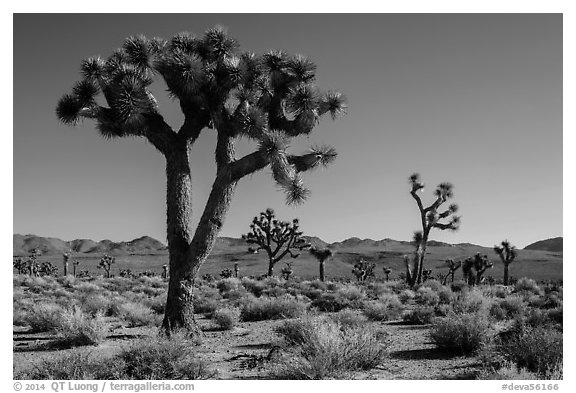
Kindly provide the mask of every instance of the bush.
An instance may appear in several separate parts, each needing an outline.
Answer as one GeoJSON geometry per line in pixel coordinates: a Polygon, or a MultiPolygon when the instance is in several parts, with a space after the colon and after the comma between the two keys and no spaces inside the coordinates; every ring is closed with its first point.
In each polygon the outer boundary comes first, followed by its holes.
{"type": "Polygon", "coordinates": [[[384,297],[378,301],[374,301],[366,302],[364,306],[364,313],[370,320],[377,321],[381,321],[394,320],[399,318],[402,313],[403,309],[402,305],[400,301],[396,295],[389,295],[384,297]]]}
{"type": "Polygon", "coordinates": [[[54,330],[59,326],[64,311],[63,307],[53,303],[41,303],[36,305],[28,312],[23,321],[24,322],[31,327],[32,332],[42,332],[54,330]]]}
{"type": "Polygon", "coordinates": [[[431,288],[427,287],[420,287],[416,292],[416,296],[415,300],[417,304],[428,306],[437,306],[440,301],[439,295],[431,288]]]}
{"type": "Polygon", "coordinates": [[[366,295],[362,289],[355,285],[347,285],[340,288],[335,293],[352,303],[359,304],[366,298],[366,295]]]}
{"type": "Polygon", "coordinates": [[[108,380],[121,379],[116,374],[121,365],[114,361],[104,358],[95,358],[92,353],[80,352],[72,352],[58,355],[43,360],[26,369],[14,373],[14,379],[19,380],[108,380]]]}
{"type": "Polygon", "coordinates": [[[217,300],[208,298],[201,298],[195,297],[193,303],[194,313],[201,314],[210,314],[217,310],[220,306],[221,302],[217,300]]]}
{"type": "Polygon", "coordinates": [[[101,294],[90,293],[80,299],[81,308],[86,312],[92,315],[96,315],[98,313],[105,314],[103,315],[109,314],[109,310],[111,306],[111,303],[109,297],[106,297],[101,294]]]}
{"type": "Polygon", "coordinates": [[[337,312],[343,310],[343,309],[352,307],[353,303],[349,300],[342,296],[338,293],[320,293],[319,297],[318,297],[312,301],[311,306],[316,308],[320,311],[331,312],[337,312]]]}
{"type": "Polygon", "coordinates": [[[212,317],[214,321],[219,327],[220,329],[225,330],[229,330],[236,326],[239,321],[240,313],[239,309],[235,308],[223,308],[215,311],[212,317]]]}
{"type": "Polygon", "coordinates": [[[346,329],[351,328],[357,328],[365,325],[368,319],[363,315],[356,311],[346,309],[330,316],[330,318],[337,323],[342,327],[346,329]]]}
{"type": "Polygon", "coordinates": [[[398,296],[400,301],[405,304],[412,300],[416,297],[416,293],[412,290],[408,289],[404,289],[406,290],[401,291],[399,295],[398,296]]]}
{"type": "Polygon", "coordinates": [[[525,368],[529,371],[536,373],[542,378],[546,379],[557,372],[558,365],[562,362],[563,356],[563,340],[562,333],[554,329],[543,327],[516,326],[514,331],[507,335],[501,336],[496,348],[497,352],[504,356],[507,360],[515,363],[518,367],[525,368]]]}
{"type": "Polygon", "coordinates": [[[282,354],[276,362],[271,376],[280,379],[346,379],[354,372],[373,368],[381,364],[386,354],[386,347],[380,342],[378,332],[371,327],[353,327],[343,330],[339,324],[326,318],[303,318],[293,321],[289,321],[275,331],[283,336],[287,345],[286,352],[282,354]]]}
{"type": "Polygon", "coordinates": [[[434,307],[424,306],[426,307],[419,307],[410,311],[403,316],[403,321],[410,324],[416,324],[421,325],[430,324],[435,316],[436,316],[434,307]]]}
{"type": "Polygon", "coordinates": [[[239,279],[235,278],[227,278],[219,280],[215,285],[222,294],[226,292],[239,289],[241,285],[241,281],[239,279]]]}
{"type": "Polygon", "coordinates": [[[517,296],[511,296],[501,300],[491,305],[489,312],[491,316],[498,320],[513,318],[522,314],[526,306],[522,298],[517,296]]]}
{"type": "Polygon", "coordinates": [[[305,313],[306,305],[295,300],[289,299],[279,299],[257,298],[248,301],[242,306],[241,313],[241,317],[242,321],[257,321],[290,318],[295,318],[305,313]]]}
{"type": "Polygon", "coordinates": [[[483,380],[535,380],[539,379],[537,375],[524,369],[520,369],[513,363],[507,362],[505,365],[498,369],[487,369],[482,371],[478,377],[478,379],[483,380]]]}
{"type": "Polygon", "coordinates": [[[490,326],[485,317],[480,314],[453,314],[446,317],[437,318],[433,320],[430,335],[437,347],[441,349],[462,354],[469,354],[478,350],[488,339],[488,333],[490,326]]]}
{"type": "Polygon", "coordinates": [[[471,289],[460,292],[455,298],[452,303],[452,308],[455,314],[463,314],[476,313],[484,311],[487,311],[490,304],[490,300],[485,297],[482,292],[476,289],[471,289]]]}
{"type": "Polygon", "coordinates": [[[248,278],[249,277],[244,277],[240,280],[245,289],[257,297],[260,297],[263,291],[266,287],[264,283],[261,281],[256,280],[248,278]]]}
{"type": "Polygon", "coordinates": [[[526,292],[536,294],[540,294],[543,292],[542,291],[537,284],[535,280],[529,278],[523,277],[524,278],[520,278],[515,284],[514,287],[517,292],[526,292]]]}
{"type": "Polygon", "coordinates": [[[84,313],[80,308],[75,306],[74,308],[65,310],[58,326],[57,331],[60,337],[59,344],[65,346],[97,345],[105,340],[108,330],[104,321],[101,313],[98,313],[94,316],[90,316],[84,313]]]}
{"type": "Polygon", "coordinates": [[[131,302],[127,302],[119,305],[119,313],[121,318],[128,322],[129,327],[148,326],[159,326],[161,322],[161,316],[157,314],[151,309],[143,304],[131,302]]]}

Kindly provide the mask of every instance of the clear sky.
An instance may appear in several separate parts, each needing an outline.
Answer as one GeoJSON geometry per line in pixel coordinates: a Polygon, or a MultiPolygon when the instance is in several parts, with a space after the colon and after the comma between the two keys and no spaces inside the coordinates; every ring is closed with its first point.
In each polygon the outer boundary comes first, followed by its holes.
{"type": "MultiPolygon", "coordinates": [[[[562,15],[556,14],[455,14],[225,15],[195,14],[181,15],[14,15],[13,215],[14,233],[31,233],[70,240],[76,238],[127,240],[146,234],[165,242],[165,171],[163,157],[141,139],[103,140],[88,120],[74,129],[58,123],[54,112],[57,101],[79,77],[80,60],[93,55],[108,56],[127,36],[141,33],[166,38],[184,30],[199,34],[215,24],[225,25],[245,50],[262,53],[274,48],[309,56],[318,65],[317,82],[320,88],[341,90],[349,99],[348,115],[335,122],[326,117],[309,137],[295,142],[294,152],[302,151],[309,144],[328,143],[340,152],[337,161],[327,169],[306,174],[306,183],[313,193],[302,207],[285,207],[283,193],[277,190],[268,169],[240,182],[221,235],[237,237],[247,231],[252,216],[271,206],[283,220],[299,216],[304,233],[334,242],[348,237],[409,239],[419,224],[417,207],[409,194],[408,175],[418,171],[427,185],[424,195],[430,201],[435,184],[452,181],[463,222],[458,232],[434,232],[432,238],[453,243],[469,242],[490,246],[506,238],[519,247],[544,238],[562,236],[562,15]]],[[[215,173],[213,159],[214,137],[207,130],[192,151],[195,215],[198,220],[215,173]]],[[[182,120],[177,104],[166,97],[161,85],[156,86],[164,118],[177,129],[182,120]]],[[[252,147],[243,143],[238,152],[247,153],[252,147]]]]}

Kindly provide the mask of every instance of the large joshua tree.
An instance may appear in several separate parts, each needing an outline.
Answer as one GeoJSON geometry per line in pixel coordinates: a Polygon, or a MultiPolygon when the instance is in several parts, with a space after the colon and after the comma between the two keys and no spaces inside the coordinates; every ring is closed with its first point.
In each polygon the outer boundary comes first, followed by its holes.
{"type": "Polygon", "coordinates": [[[314,147],[300,156],[287,153],[290,139],[311,132],[321,116],[328,114],[335,118],[344,112],[346,106],[344,96],[336,92],[321,93],[314,85],[316,65],[304,56],[290,56],[277,50],[261,55],[239,51],[237,42],[221,27],[214,27],[198,38],[187,33],[178,34],[168,41],[159,38],[131,37],[106,59],[95,57],[84,60],[81,65],[82,79],[59,101],[56,112],[62,122],[73,125],[83,118],[94,120],[98,130],[107,140],[122,137],[143,137],[165,157],[167,180],[167,232],[170,280],[163,327],[168,331],[178,328],[194,329],[191,288],[200,267],[209,254],[222,227],[237,182],[244,177],[270,166],[275,181],[287,192],[287,203],[301,203],[309,194],[302,181],[302,172],[330,163],[337,155],[332,147],[314,147]],[[189,163],[190,150],[203,131],[216,134],[215,158],[216,174],[208,199],[196,229],[192,229],[192,169],[189,163]],[[162,79],[171,97],[179,104],[185,120],[179,128],[173,128],[162,116],[152,90],[152,83],[158,79],[162,79]],[[256,142],[257,146],[251,153],[239,158],[235,154],[235,143],[240,137],[256,142]]]}
{"type": "Polygon", "coordinates": [[[250,248],[256,252],[262,250],[266,251],[268,259],[268,269],[267,276],[273,276],[274,266],[286,256],[296,258],[300,255],[299,251],[310,247],[311,245],[302,238],[303,233],[300,228],[298,219],[293,219],[292,223],[285,221],[277,220],[273,209],[269,208],[264,212],[261,212],[259,217],[255,217],[250,225],[250,232],[241,236],[249,244],[256,245],[256,248],[250,248]]]}
{"type": "Polygon", "coordinates": [[[310,247],[309,252],[319,263],[319,277],[321,282],[325,281],[325,262],[334,255],[334,251],[328,248],[324,248],[310,247]]]}
{"type": "Polygon", "coordinates": [[[435,191],[436,200],[430,206],[425,207],[418,193],[424,189],[424,183],[421,182],[419,174],[413,174],[409,179],[411,185],[411,189],[410,193],[417,203],[420,215],[422,230],[415,232],[413,240],[416,248],[414,256],[411,264],[409,258],[405,258],[407,273],[407,280],[409,285],[413,286],[422,282],[424,267],[424,262],[427,244],[432,229],[447,230],[457,230],[460,223],[460,217],[455,215],[458,209],[457,204],[451,204],[444,210],[440,210],[442,205],[453,197],[453,184],[445,182],[438,185],[435,191]]]}
{"type": "Polygon", "coordinates": [[[508,240],[501,241],[501,245],[494,246],[494,251],[498,254],[504,265],[504,280],[503,285],[509,285],[509,266],[515,259],[517,255],[516,247],[512,245],[508,240]]]}

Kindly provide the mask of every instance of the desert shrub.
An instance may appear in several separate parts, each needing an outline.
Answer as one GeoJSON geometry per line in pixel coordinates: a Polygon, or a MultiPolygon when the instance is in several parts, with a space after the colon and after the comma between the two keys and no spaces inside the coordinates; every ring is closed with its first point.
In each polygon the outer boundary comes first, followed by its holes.
{"type": "Polygon", "coordinates": [[[26,326],[28,323],[28,311],[24,309],[18,309],[13,307],[13,325],[16,326],[26,326]]]}
{"type": "Polygon", "coordinates": [[[547,315],[548,313],[548,318],[552,321],[556,323],[562,324],[563,322],[563,306],[561,306],[556,308],[548,310],[547,315]]]}
{"type": "Polygon", "coordinates": [[[443,289],[446,288],[440,281],[434,279],[432,280],[428,280],[422,283],[419,287],[420,288],[429,288],[436,292],[438,292],[443,289]]]}
{"type": "MultiPolygon", "coordinates": [[[[329,282],[325,282],[326,286],[326,289],[330,291],[337,291],[341,286],[341,284],[337,282],[332,282],[333,281],[329,282]]],[[[319,287],[318,289],[320,289],[319,287]]]]}
{"type": "Polygon", "coordinates": [[[311,300],[315,300],[320,298],[321,297],[322,297],[325,292],[319,289],[311,288],[306,288],[296,291],[292,291],[293,294],[298,293],[299,293],[304,296],[311,300]]]}
{"type": "Polygon", "coordinates": [[[127,322],[129,327],[148,326],[159,326],[161,322],[161,317],[157,314],[150,308],[143,304],[131,302],[127,302],[119,305],[119,309],[120,317],[127,322]]]}
{"type": "Polygon", "coordinates": [[[277,298],[273,299],[265,298],[256,298],[248,301],[243,304],[241,310],[241,321],[257,321],[290,318],[294,318],[303,314],[306,309],[306,305],[293,299],[283,299],[277,298]]]}
{"type": "Polygon", "coordinates": [[[163,288],[158,288],[145,285],[138,285],[131,288],[131,291],[135,293],[143,294],[149,297],[153,297],[162,295],[163,294],[167,291],[163,288]]]}
{"type": "Polygon", "coordinates": [[[442,286],[437,292],[439,299],[439,304],[442,305],[448,305],[452,303],[452,302],[456,297],[456,295],[448,288],[444,286],[442,286]]]}
{"type": "Polygon", "coordinates": [[[403,315],[403,321],[409,324],[416,324],[421,325],[430,324],[435,316],[436,316],[434,307],[426,306],[418,307],[408,312],[403,315]]]}
{"type": "Polygon", "coordinates": [[[366,298],[366,294],[362,289],[355,285],[347,285],[340,288],[336,291],[337,294],[347,300],[353,303],[358,304],[366,298]]]}
{"type": "Polygon", "coordinates": [[[487,368],[481,371],[477,379],[484,380],[535,380],[539,379],[537,375],[523,368],[518,368],[514,363],[510,362],[506,362],[503,366],[498,369],[491,368],[487,368]]]}
{"type": "Polygon", "coordinates": [[[26,324],[30,326],[33,332],[42,332],[54,330],[59,326],[64,311],[63,307],[54,303],[41,303],[36,305],[26,314],[25,319],[26,324]]]}
{"type": "Polygon", "coordinates": [[[469,289],[461,292],[457,294],[452,303],[452,307],[453,311],[457,314],[462,314],[475,313],[483,311],[487,311],[490,305],[490,300],[484,296],[480,290],[474,289],[469,289]]]}
{"type": "Polygon", "coordinates": [[[239,289],[234,289],[223,293],[222,296],[223,298],[228,300],[231,302],[237,302],[242,299],[244,298],[253,296],[252,294],[242,287],[237,288],[239,289]]]}
{"type": "Polygon", "coordinates": [[[260,297],[262,293],[262,291],[266,288],[265,284],[261,281],[256,280],[246,277],[241,278],[241,282],[244,288],[255,296],[260,297]]]}
{"type": "Polygon", "coordinates": [[[513,318],[523,313],[526,305],[521,297],[517,296],[509,296],[508,298],[502,299],[494,303],[490,307],[489,312],[491,316],[498,320],[513,318]]]}
{"type": "Polygon", "coordinates": [[[312,301],[311,306],[316,308],[320,311],[331,312],[337,312],[342,310],[353,306],[353,303],[349,300],[337,293],[321,293],[319,297],[318,297],[312,301]]]}
{"type": "Polygon", "coordinates": [[[83,293],[90,293],[97,292],[101,291],[101,288],[97,285],[93,283],[89,282],[81,281],[83,282],[80,282],[74,287],[75,291],[83,293]]]}
{"type": "Polygon", "coordinates": [[[366,285],[366,290],[370,298],[378,298],[381,296],[387,295],[389,294],[393,294],[393,290],[385,283],[377,282],[371,282],[366,285]]]}
{"type": "Polygon", "coordinates": [[[163,289],[167,288],[167,283],[162,277],[158,276],[142,276],[137,279],[138,281],[146,286],[159,289],[163,289]]]}
{"type": "Polygon", "coordinates": [[[214,299],[198,297],[195,297],[193,303],[194,313],[201,314],[209,314],[215,311],[220,307],[221,303],[220,301],[214,299]]]}
{"type": "Polygon", "coordinates": [[[93,317],[84,313],[80,307],[75,307],[65,310],[62,314],[57,330],[59,337],[59,344],[66,346],[97,345],[101,343],[106,337],[108,330],[104,321],[102,313],[98,313],[93,317]]]}
{"type": "Polygon", "coordinates": [[[67,276],[61,276],[57,278],[57,282],[64,287],[68,288],[72,288],[75,284],[77,281],[78,280],[74,277],[70,275],[65,275],[67,276]]]}
{"type": "Polygon", "coordinates": [[[486,296],[496,298],[506,298],[510,293],[510,291],[508,287],[501,285],[494,285],[492,286],[487,286],[483,287],[483,294],[486,296]]]}
{"type": "Polygon", "coordinates": [[[337,313],[330,315],[330,319],[331,319],[337,323],[342,327],[346,329],[351,328],[357,328],[366,325],[367,319],[365,316],[354,310],[345,309],[337,313]]]}
{"type": "Polygon", "coordinates": [[[321,280],[313,280],[313,281],[306,282],[310,288],[322,291],[324,291],[328,290],[328,283],[320,281],[321,280]]]}
{"type": "Polygon", "coordinates": [[[165,309],[166,299],[166,295],[162,295],[158,296],[145,299],[143,302],[146,306],[150,307],[155,313],[159,314],[163,314],[165,309]]]}
{"type": "Polygon", "coordinates": [[[450,287],[453,292],[461,292],[467,289],[468,288],[468,284],[464,281],[460,280],[452,283],[451,283],[450,287]]]}
{"type": "Polygon", "coordinates": [[[262,295],[264,296],[271,297],[280,297],[284,296],[287,292],[288,291],[284,288],[279,286],[275,286],[267,288],[266,288],[262,291],[262,295]]]}
{"type": "Polygon", "coordinates": [[[390,295],[384,296],[377,301],[370,301],[365,303],[363,311],[365,316],[369,319],[375,321],[385,321],[398,319],[402,313],[403,309],[402,304],[396,295],[390,295]]]}
{"type": "Polygon", "coordinates": [[[536,295],[530,298],[529,301],[530,306],[539,308],[544,309],[549,309],[556,308],[562,306],[563,302],[561,298],[558,293],[548,293],[544,295],[536,295]]]}
{"type": "Polygon", "coordinates": [[[354,372],[373,368],[382,363],[387,353],[385,346],[380,340],[378,332],[372,327],[351,327],[343,330],[338,323],[326,318],[306,318],[290,321],[275,331],[284,337],[287,347],[273,366],[272,378],[287,379],[346,379],[354,372]]]}
{"type": "Polygon", "coordinates": [[[47,291],[52,291],[56,290],[60,286],[54,277],[49,276],[37,277],[31,277],[27,276],[23,281],[22,285],[29,288],[29,291],[33,293],[43,293],[47,291]]]}
{"type": "Polygon", "coordinates": [[[216,310],[212,315],[212,318],[219,328],[223,330],[230,330],[238,324],[240,315],[240,310],[236,308],[224,308],[216,310]]]}
{"type": "Polygon", "coordinates": [[[526,292],[536,294],[540,294],[543,292],[542,291],[537,284],[535,280],[529,278],[523,277],[518,280],[514,285],[515,290],[518,292],[526,292]]]}
{"type": "Polygon", "coordinates": [[[220,292],[220,293],[225,294],[223,293],[228,292],[234,290],[238,290],[241,285],[241,281],[239,279],[235,278],[226,278],[217,281],[216,286],[220,292]]]}
{"type": "Polygon", "coordinates": [[[452,314],[446,317],[437,318],[433,320],[430,335],[437,347],[441,349],[462,354],[470,354],[478,350],[488,340],[490,324],[482,314],[452,314]]]}
{"type": "Polygon", "coordinates": [[[542,378],[546,378],[558,371],[555,370],[562,361],[563,357],[563,337],[561,332],[547,327],[516,326],[513,331],[501,336],[496,346],[496,350],[499,354],[503,355],[505,359],[514,363],[519,367],[525,368],[529,371],[536,373],[542,378]]]}
{"type": "Polygon", "coordinates": [[[98,313],[105,314],[103,315],[109,314],[109,310],[111,305],[110,298],[106,297],[101,294],[90,293],[80,298],[80,303],[82,310],[92,315],[96,315],[98,313]]]}
{"type": "Polygon", "coordinates": [[[21,380],[106,380],[122,379],[116,374],[122,365],[107,358],[97,358],[92,353],[86,352],[69,352],[60,354],[54,356],[40,361],[25,369],[14,373],[14,379],[21,380]]]}
{"type": "Polygon", "coordinates": [[[416,294],[413,290],[409,289],[405,289],[401,291],[398,296],[400,301],[405,304],[409,302],[414,299],[415,299],[416,295],[416,294]]]}
{"type": "Polygon", "coordinates": [[[418,288],[416,292],[416,296],[415,300],[417,304],[428,306],[436,306],[440,301],[439,295],[432,288],[423,286],[418,288]]]}

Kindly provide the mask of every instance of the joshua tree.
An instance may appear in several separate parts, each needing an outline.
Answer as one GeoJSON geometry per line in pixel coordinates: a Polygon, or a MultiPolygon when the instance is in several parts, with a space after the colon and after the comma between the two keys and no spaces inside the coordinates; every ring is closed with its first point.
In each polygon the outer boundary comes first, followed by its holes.
{"type": "Polygon", "coordinates": [[[492,267],[493,265],[488,259],[487,255],[481,255],[480,253],[476,253],[473,257],[466,258],[462,264],[462,267],[465,281],[470,285],[477,285],[483,283],[483,275],[487,269],[492,267]]]}
{"type": "Polygon", "coordinates": [[[41,255],[41,251],[37,248],[33,248],[30,252],[29,256],[22,266],[28,272],[29,276],[33,276],[38,277],[40,272],[39,273],[40,267],[40,263],[38,259],[41,255]]]}
{"type": "Polygon", "coordinates": [[[270,166],[275,182],[287,193],[287,203],[292,204],[302,203],[310,193],[303,185],[301,173],[328,164],[336,158],[336,151],[330,147],[313,147],[301,156],[288,153],[289,141],[295,137],[309,134],[322,116],[329,113],[334,119],[345,111],[345,97],[337,92],[322,93],[314,85],[316,65],[304,56],[291,56],[276,50],[262,55],[239,51],[237,42],[221,27],[210,28],[201,38],[184,33],[176,35],[169,41],[157,38],[131,37],[107,59],[90,58],[82,62],[82,80],[74,86],[72,93],[62,97],[56,109],[58,119],[68,124],[75,124],[82,118],[93,119],[104,138],[139,136],[146,139],[166,158],[167,190],[167,235],[169,255],[170,279],[163,326],[167,332],[182,327],[195,331],[191,289],[200,267],[207,258],[223,225],[238,180],[270,166]],[[216,176],[206,204],[195,231],[192,227],[192,169],[189,162],[189,151],[204,130],[216,136],[215,156],[216,176]],[[178,101],[184,120],[180,129],[172,128],[160,113],[157,102],[149,87],[155,79],[163,79],[171,97],[178,101]],[[253,152],[238,159],[235,154],[235,143],[242,137],[257,143],[253,152]]]}
{"type": "Polygon", "coordinates": [[[162,267],[163,270],[162,277],[164,280],[168,279],[169,275],[168,270],[168,265],[164,264],[162,267]]]}
{"type": "Polygon", "coordinates": [[[447,201],[453,197],[453,185],[449,183],[440,183],[437,187],[435,191],[436,200],[426,208],[417,192],[424,190],[424,183],[421,182],[419,174],[413,174],[409,179],[411,185],[411,189],[410,193],[417,203],[420,214],[422,230],[415,232],[414,241],[416,248],[411,267],[409,261],[405,259],[407,263],[407,278],[408,282],[411,287],[422,282],[423,277],[425,253],[430,231],[434,228],[442,230],[457,230],[460,222],[460,217],[455,215],[458,209],[457,204],[450,204],[444,211],[439,211],[440,207],[447,201]],[[440,220],[448,220],[443,222],[440,220]]]}
{"type": "Polygon", "coordinates": [[[76,277],[77,266],[81,263],[77,260],[75,258],[72,263],[73,267],[73,276],[76,277]]]}
{"type": "Polygon", "coordinates": [[[220,277],[225,278],[231,278],[233,276],[233,272],[232,270],[227,268],[228,269],[223,269],[220,274],[220,277]]]}
{"type": "Polygon", "coordinates": [[[509,266],[515,259],[517,255],[516,248],[507,240],[502,241],[500,246],[498,245],[494,246],[494,251],[498,254],[504,265],[504,285],[509,285],[509,266]]]}
{"type": "Polygon", "coordinates": [[[237,278],[239,277],[239,267],[238,263],[234,263],[234,277],[237,278]]]}
{"type": "Polygon", "coordinates": [[[71,255],[71,249],[70,251],[63,253],[63,258],[64,272],[63,270],[64,276],[66,276],[68,275],[68,265],[71,255]]]}
{"type": "Polygon", "coordinates": [[[293,251],[307,249],[310,245],[301,237],[303,233],[300,229],[298,219],[294,219],[292,223],[277,220],[273,209],[268,208],[265,212],[261,212],[259,217],[254,217],[250,226],[251,232],[241,237],[249,243],[257,246],[256,251],[265,250],[268,256],[268,276],[272,276],[274,265],[288,255],[293,258],[297,258],[300,254],[293,251]]]}
{"type": "Polygon", "coordinates": [[[383,266],[383,270],[386,278],[386,281],[389,281],[389,276],[392,271],[393,270],[389,267],[385,266],[384,268],[383,266]]]}
{"type": "Polygon", "coordinates": [[[316,258],[319,263],[319,273],[320,281],[325,281],[325,262],[332,257],[334,253],[331,249],[327,248],[319,249],[321,248],[311,247],[308,252],[315,258],[316,258]]]}
{"type": "Polygon", "coordinates": [[[293,274],[292,265],[294,263],[290,262],[285,262],[286,267],[282,268],[281,273],[283,277],[285,280],[289,280],[290,276],[293,274]]]}
{"type": "Polygon", "coordinates": [[[100,261],[97,267],[99,269],[101,268],[105,270],[107,279],[111,277],[110,276],[111,265],[115,263],[115,258],[105,254],[100,260],[100,261]]]}
{"type": "Polygon", "coordinates": [[[41,276],[56,276],[58,271],[58,267],[54,266],[49,262],[42,262],[38,267],[38,274],[41,276]]]}
{"type": "Polygon", "coordinates": [[[445,285],[447,284],[448,277],[451,277],[451,281],[453,284],[454,280],[454,276],[456,271],[461,267],[462,267],[462,261],[458,261],[456,262],[452,259],[447,259],[445,262],[448,267],[449,271],[446,275],[442,277],[442,284],[445,285]]]}
{"type": "Polygon", "coordinates": [[[367,262],[362,259],[355,264],[352,273],[355,275],[359,282],[365,282],[367,279],[375,277],[374,269],[376,268],[374,263],[367,262]]]}

